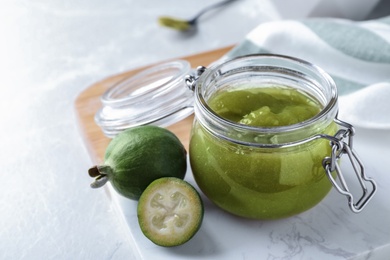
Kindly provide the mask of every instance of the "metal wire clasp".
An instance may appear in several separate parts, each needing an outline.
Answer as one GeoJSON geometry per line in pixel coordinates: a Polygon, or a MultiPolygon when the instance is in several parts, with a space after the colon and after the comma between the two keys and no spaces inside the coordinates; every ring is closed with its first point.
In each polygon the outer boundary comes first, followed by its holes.
{"type": "Polygon", "coordinates": [[[323,166],[330,181],[339,193],[347,197],[349,206],[354,213],[358,213],[363,210],[363,209],[371,199],[377,190],[377,186],[374,180],[366,176],[363,164],[353,149],[353,137],[355,133],[353,126],[336,118],[334,122],[343,127],[333,137],[329,136],[323,136],[323,138],[330,139],[330,143],[332,150],[330,157],[325,157],[323,161],[323,166]],[[341,171],[339,163],[340,158],[345,154],[347,155],[355,173],[361,188],[362,188],[362,195],[356,202],[353,195],[350,191],[343,174],[341,171]],[[371,191],[368,190],[366,183],[371,183],[371,191]],[[339,184],[335,177],[331,174],[335,172],[339,180],[339,184]]]}
{"type": "Polygon", "coordinates": [[[198,79],[203,73],[207,68],[203,66],[198,66],[196,72],[196,76],[192,75],[187,75],[185,78],[185,82],[188,88],[192,91],[193,91],[195,90],[195,86],[198,79]]]}

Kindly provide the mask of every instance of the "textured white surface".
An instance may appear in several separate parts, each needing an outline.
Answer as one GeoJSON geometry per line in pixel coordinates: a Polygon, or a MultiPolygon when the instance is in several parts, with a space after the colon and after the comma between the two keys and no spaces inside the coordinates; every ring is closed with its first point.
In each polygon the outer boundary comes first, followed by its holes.
{"type": "MultiPolygon", "coordinates": [[[[121,222],[121,216],[116,213],[104,190],[93,190],[89,188],[90,179],[86,172],[91,163],[78,131],[73,108],[73,101],[82,90],[104,77],[165,59],[192,54],[237,43],[253,28],[262,22],[275,19],[307,16],[300,6],[295,12],[292,8],[289,13],[281,12],[282,6],[273,6],[272,1],[241,0],[213,15],[204,17],[196,35],[185,35],[159,27],[155,20],[160,15],[176,15],[182,17],[191,17],[197,10],[211,2],[206,0],[192,1],[150,1],[120,0],[116,1],[90,0],[81,1],[17,0],[3,0],[0,4],[0,80],[1,85],[0,106],[0,159],[2,179],[0,193],[0,259],[134,259],[138,254],[131,242],[128,231],[121,222]]],[[[299,250],[289,244],[289,237],[274,233],[280,243],[268,248],[272,260],[281,257],[283,250],[299,250]]],[[[177,256],[187,257],[185,250],[176,249],[177,256]]],[[[245,252],[237,252],[237,258],[245,258],[245,252]]],[[[206,252],[203,257],[208,258],[214,255],[206,252]]],[[[202,232],[207,232],[207,222],[202,232]]],[[[302,243],[313,243],[302,239],[302,243]]]]}

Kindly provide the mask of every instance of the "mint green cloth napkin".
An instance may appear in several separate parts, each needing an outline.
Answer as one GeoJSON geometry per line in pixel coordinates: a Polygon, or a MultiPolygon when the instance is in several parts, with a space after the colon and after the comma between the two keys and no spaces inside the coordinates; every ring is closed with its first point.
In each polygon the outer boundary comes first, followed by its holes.
{"type": "Polygon", "coordinates": [[[339,94],[339,118],[355,125],[369,128],[390,129],[390,16],[379,19],[359,22],[332,18],[315,18],[298,21],[288,20],[268,22],[261,24],[249,33],[244,40],[223,57],[220,61],[238,56],[257,53],[272,53],[293,56],[315,64],[329,73],[336,83],[339,94]]]}

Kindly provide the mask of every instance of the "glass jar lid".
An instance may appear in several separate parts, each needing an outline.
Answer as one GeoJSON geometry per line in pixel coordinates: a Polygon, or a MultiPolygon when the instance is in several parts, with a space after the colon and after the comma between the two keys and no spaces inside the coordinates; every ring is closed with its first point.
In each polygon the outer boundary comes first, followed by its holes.
{"type": "Polygon", "coordinates": [[[102,106],[95,115],[95,122],[99,125],[106,136],[112,138],[120,132],[128,128],[136,126],[149,124],[164,127],[175,123],[187,117],[193,113],[193,92],[186,87],[185,76],[193,73],[189,62],[182,60],[177,60],[170,62],[161,64],[142,71],[133,76],[127,77],[107,90],[101,97],[102,106]]]}

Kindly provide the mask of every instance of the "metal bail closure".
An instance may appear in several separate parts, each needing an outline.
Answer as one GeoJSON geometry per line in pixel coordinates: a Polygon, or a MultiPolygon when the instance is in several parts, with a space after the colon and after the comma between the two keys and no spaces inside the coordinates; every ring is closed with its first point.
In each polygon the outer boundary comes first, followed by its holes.
{"type": "Polygon", "coordinates": [[[338,192],[347,197],[350,209],[355,213],[361,212],[371,199],[377,190],[377,186],[374,180],[366,176],[363,164],[353,149],[353,136],[355,132],[353,126],[336,118],[334,122],[343,127],[333,136],[321,136],[324,138],[329,139],[332,150],[330,157],[325,157],[323,161],[323,166],[329,179],[338,192]],[[353,194],[350,191],[339,165],[340,158],[345,154],[347,155],[355,173],[359,184],[362,190],[362,196],[356,201],[353,194]],[[367,188],[366,183],[371,184],[371,191],[367,188]],[[336,180],[337,175],[340,184],[340,186],[336,180]],[[335,171],[336,177],[331,174],[335,171]]]}
{"type": "Polygon", "coordinates": [[[196,75],[187,75],[185,78],[185,82],[188,88],[192,91],[196,90],[195,89],[196,83],[199,77],[204,73],[207,68],[203,66],[198,66],[196,71],[196,75]]]}

